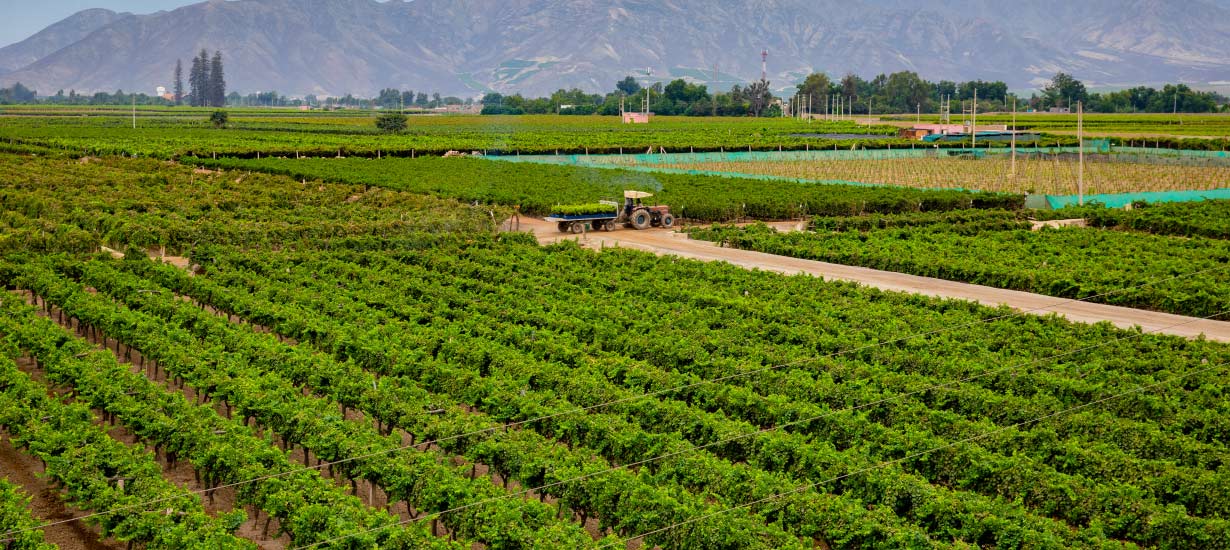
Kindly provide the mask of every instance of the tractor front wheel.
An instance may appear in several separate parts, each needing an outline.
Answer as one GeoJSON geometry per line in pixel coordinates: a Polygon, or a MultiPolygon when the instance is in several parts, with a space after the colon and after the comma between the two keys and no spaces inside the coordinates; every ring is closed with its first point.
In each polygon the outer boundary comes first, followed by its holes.
{"type": "Polygon", "coordinates": [[[666,228],[670,228],[674,227],[675,219],[673,215],[669,213],[667,213],[662,216],[660,221],[661,227],[666,228]]]}

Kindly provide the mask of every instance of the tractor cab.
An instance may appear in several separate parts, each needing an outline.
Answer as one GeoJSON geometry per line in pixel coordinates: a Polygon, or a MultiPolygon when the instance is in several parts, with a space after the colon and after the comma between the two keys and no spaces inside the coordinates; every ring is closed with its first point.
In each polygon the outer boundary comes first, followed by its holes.
{"type": "Polygon", "coordinates": [[[643,207],[642,199],[652,197],[653,194],[646,192],[630,190],[624,190],[624,201],[623,212],[625,216],[630,216],[634,210],[643,207]]]}

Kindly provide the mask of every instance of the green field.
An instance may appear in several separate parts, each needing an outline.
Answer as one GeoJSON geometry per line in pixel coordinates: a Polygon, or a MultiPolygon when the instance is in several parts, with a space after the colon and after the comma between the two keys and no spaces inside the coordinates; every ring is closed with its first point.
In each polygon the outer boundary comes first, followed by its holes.
{"type": "Polygon", "coordinates": [[[517,116],[412,115],[406,132],[384,135],[375,128],[375,113],[301,113],[296,111],[242,110],[231,113],[231,122],[225,130],[212,127],[206,113],[188,109],[183,117],[168,109],[141,110],[134,130],[131,118],[123,110],[83,111],[79,114],[66,109],[63,116],[0,116],[0,143],[34,145],[86,154],[174,158],[187,155],[206,156],[359,156],[440,154],[450,150],[507,154],[598,153],[641,153],[663,149],[673,151],[761,150],[830,148],[836,143],[847,149],[854,142],[795,136],[809,133],[868,134],[868,143],[891,137],[896,141],[894,128],[860,126],[852,122],[812,123],[786,119],[657,117],[651,125],[625,125],[616,117],[535,115],[517,116]]]}
{"type": "Polygon", "coordinates": [[[1143,208],[1125,216],[1111,209],[1100,215],[1100,208],[1075,209],[1060,217],[1087,215],[1103,228],[1064,228],[1035,231],[1014,212],[915,214],[853,218],[818,218],[812,221],[813,231],[780,233],[765,226],[701,228],[690,235],[750,250],[966,282],[1023,291],[1203,317],[1230,312],[1230,272],[1222,268],[1230,262],[1230,233],[1225,232],[1224,221],[1230,213],[1230,201],[1211,202],[1193,216],[1188,206],[1143,208]],[[1154,281],[1158,282],[1123,293],[1117,290],[1154,281]],[[1114,229],[1122,228],[1154,229],[1158,234],[1114,229]],[[1200,277],[1176,277],[1194,272],[1203,272],[1200,277]],[[1164,210],[1157,215],[1146,214],[1154,208],[1164,210]]]}
{"type": "Polygon", "coordinates": [[[357,158],[335,159],[186,159],[204,167],[275,173],[302,180],[311,179],[388,187],[394,189],[428,193],[481,204],[492,203],[507,206],[520,206],[523,212],[539,215],[551,213],[555,205],[583,203],[601,199],[620,199],[625,188],[656,193],[654,200],[671,205],[680,217],[704,221],[726,221],[744,218],[785,219],[810,213],[849,214],[968,208],[1021,208],[1022,196],[974,192],[835,185],[713,177],[682,174],[659,174],[622,170],[494,161],[469,158],[397,158],[375,159],[357,158]]]}
{"type": "Polygon", "coordinates": [[[592,143],[688,148],[766,148],[811,124],[786,120],[665,118],[637,128],[594,117],[415,117],[405,135],[377,135],[360,116],[240,111],[226,130],[162,109],[144,109],[134,132],[119,107],[58,117],[37,111],[0,121],[0,344],[0,447],[24,475],[0,474],[0,542],[7,549],[49,550],[64,528],[48,510],[65,505],[85,526],[76,542],[140,548],[532,549],[1095,548],[1230,548],[1230,345],[938,299],[619,248],[589,249],[570,241],[542,246],[529,234],[497,231],[512,212],[543,215],[562,205],[581,212],[625,189],[643,189],[693,221],[809,218],[812,230],[781,235],[763,226],[696,228],[691,235],[735,246],[1137,307],[1219,318],[1230,314],[1228,203],[1022,213],[1022,195],[849,185],[440,157],[442,151],[519,146],[542,152],[592,143]],[[1030,216],[1087,218],[1093,227],[1030,232],[1030,216]],[[328,157],[335,146],[348,158],[276,158],[298,150],[328,157]]]}

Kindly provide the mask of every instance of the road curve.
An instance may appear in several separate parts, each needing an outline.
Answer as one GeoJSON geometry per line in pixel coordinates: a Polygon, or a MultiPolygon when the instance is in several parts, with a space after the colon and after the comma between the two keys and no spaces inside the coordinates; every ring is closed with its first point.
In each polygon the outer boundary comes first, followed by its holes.
{"type": "MultiPolygon", "coordinates": [[[[992,307],[1004,305],[1014,309],[1040,315],[1054,313],[1076,322],[1091,323],[1107,321],[1118,327],[1128,329],[1139,326],[1142,330],[1193,338],[1204,335],[1207,339],[1230,343],[1230,322],[1206,320],[1166,313],[1066,299],[1031,293],[860,267],[787,257],[752,251],[720,247],[711,242],[691,239],[684,234],[660,229],[637,231],[622,228],[612,232],[592,232],[582,235],[560,233],[554,223],[532,218],[521,218],[520,231],[532,231],[542,245],[566,239],[578,241],[589,248],[618,247],[642,250],[660,255],[669,255],[706,261],[722,261],[745,268],[789,274],[807,274],[829,280],[849,281],[883,290],[905,292],[945,298],[968,300],[992,307]]],[[[780,230],[793,229],[792,224],[778,224],[780,230]]]]}

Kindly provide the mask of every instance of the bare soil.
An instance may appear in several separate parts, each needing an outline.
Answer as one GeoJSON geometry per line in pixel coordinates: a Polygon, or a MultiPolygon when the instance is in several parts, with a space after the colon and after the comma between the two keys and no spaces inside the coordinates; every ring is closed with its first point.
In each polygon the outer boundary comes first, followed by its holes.
{"type": "Polygon", "coordinates": [[[1031,225],[1031,231],[1038,231],[1044,228],[1075,227],[1087,227],[1087,221],[1084,219],[1065,219],[1061,220],[1053,220],[1033,221],[1031,225]]]}

